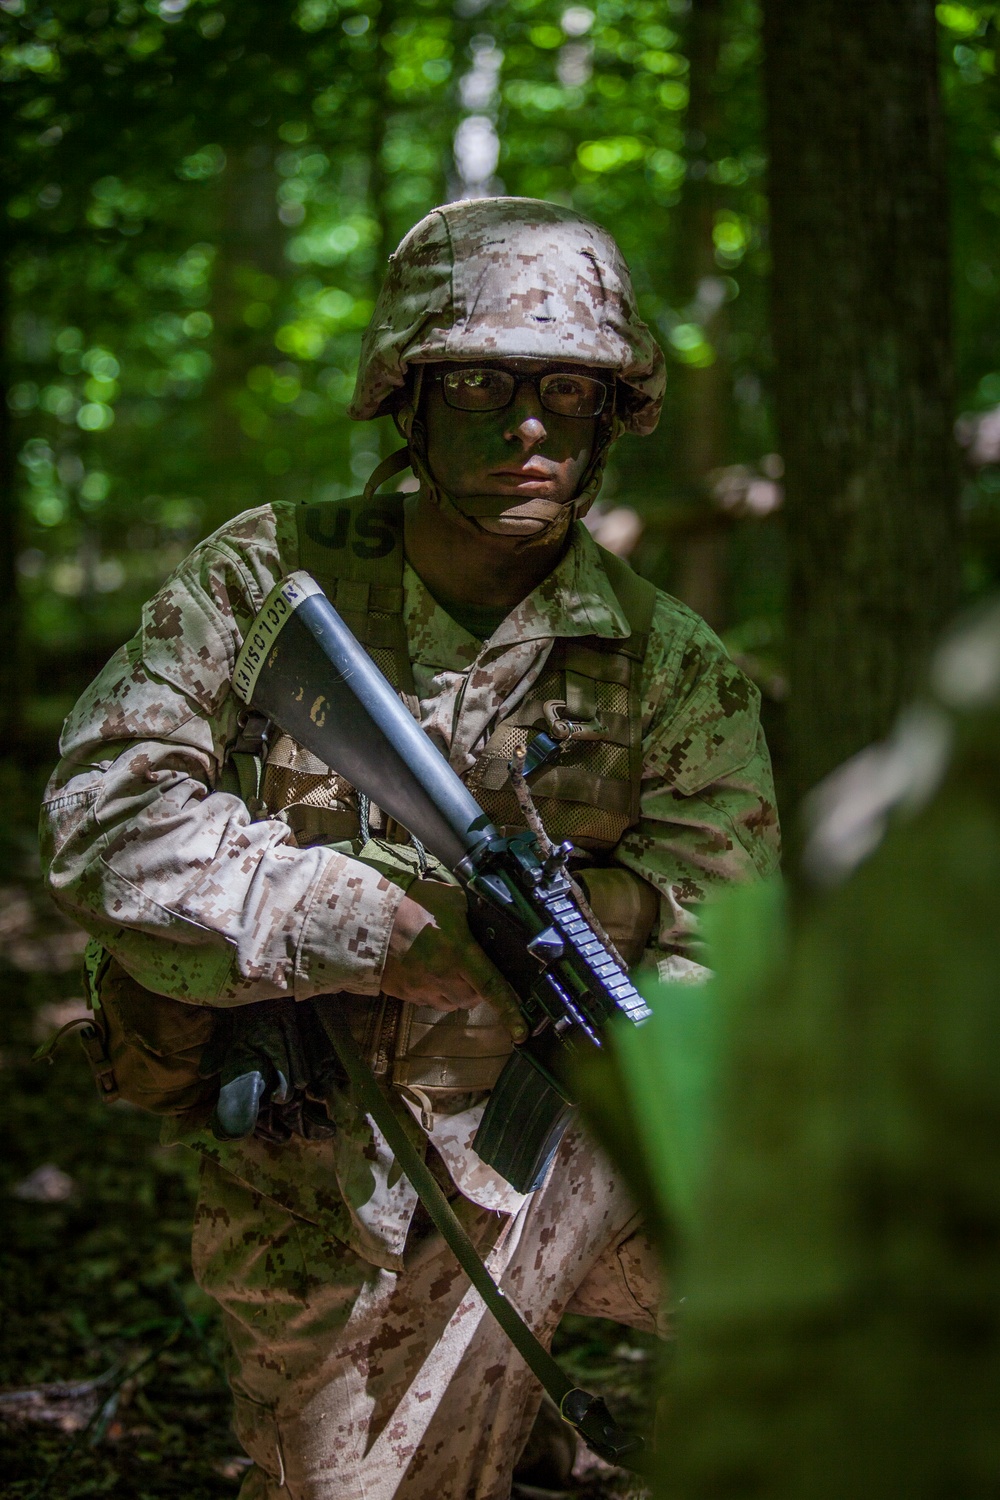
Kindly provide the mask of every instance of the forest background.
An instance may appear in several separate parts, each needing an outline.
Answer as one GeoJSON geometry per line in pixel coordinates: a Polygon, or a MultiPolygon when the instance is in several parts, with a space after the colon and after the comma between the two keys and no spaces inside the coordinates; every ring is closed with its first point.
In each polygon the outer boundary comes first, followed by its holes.
{"type": "MultiPolygon", "coordinates": [[[[190,1179],[157,1152],[144,1121],[102,1117],[63,1061],[42,1081],[19,1065],[33,1041],[77,1002],[76,948],[37,894],[31,822],[62,719],[83,687],[137,624],[141,605],[196,540],[250,505],[354,494],[398,439],[391,426],[346,419],[359,342],[389,253],[405,231],[439,201],[502,191],[565,202],[611,228],[631,265],[641,310],[668,353],[665,417],[653,438],[619,444],[592,524],[599,538],[706,616],[760,687],[787,823],[802,791],[886,728],[920,680],[930,645],[960,602],[986,597],[1000,579],[1000,96],[996,52],[999,6],[871,0],[856,13],[823,0],[596,0],[571,5],[545,0],[240,1],[0,1],[0,70],[10,119],[0,172],[5,202],[0,425],[0,702],[8,875],[0,931],[8,990],[16,1231],[4,1252],[8,1342],[0,1382],[10,1387],[150,1363],[125,1389],[138,1417],[108,1457],[113,1416],[91,1388],[83,1478],[54,1480],[51,1493],[141,1493],[227,1493],[215,1336],[183,1266],[190,1179]],[[209,1436],[191,1459],[189,1417],[209,1436]],[[149,1464],[169,1455],[172,1476],[149,1479],[149,1464]]],[[[14,1425],[12,1473],[38,1483],[37,1440],[14,1425]]],[[[613,1381],[643,1349],[626,1343],[613,1381]]],[[[609,1371],[614,1341],[590,1349],[609,1371]]]]}
{"type": "MultiPolygon", "coordinates": [[[[0,697],[8,749],[18,742],[44,758],[77,691],[135,627],[141,604],[194,541],[237,512],[266,500],[331,497],[354,492],[398,438],[388,423],[354,424],[345,417],[358,350],[388,252],[433,204],[457,195],[504,191],[566,202],[613,229],[633,270],[641,309],[669,355],[665,416],[654,438],[620,444],[611,465],[596,525],[649,576],[702,611],[762,687],[780,770],[789,669],[783,613],[788,543],[781,502],[785,462],[776,411],[766,91],[776,100],[770,114],[786,194],[812,207],[816,266],[807,296],[806,367],[841,349],[845,316],[856,342],[880,342],[880,299],[895,287],[895,315],[927,349],[931,371],[884,369],[911,408],[930,380],[965,443],[962,477],[946,451],[899,497],[910,532],[929,528],[918,490],[933,484],[938,514],[962,510],[964,593],[988,590],[1000,570],[1000,407],[1000,283],[995,252],[1000,200],[1000,94],[995,69],[995,6],[936,6],[948,162],[932,162],[937,58],[926,46],[930,5],[873,6],[850,57],[850,25],[833,28],[843,54],[825,99],[811,86],[809,46],[824,43],[823,5],[770,7],[790,44],[763,68],[761,16],[752,0],[608,0],[591,8],[547,0],[213,5],[200,0],[101,5],[2,0],[3,82],[14,125],[2,166],[6,203],[3,497],[0,518],[5,646],[0,697]],[[823,135],[850,157],[863,207],[888,196],[898,222],[867,249],[869,281],[847,298],[836,281],[856,228],[822,159],[810,164],[807,145],[823,135]],[[910,161],[885,162],[876,134],[851,136],[853,120],[894,90],[904,99],[910,161]],[[944,174],[951,185],[951,247],[942,236],[944,174]],[[921,280],[941,285],[934,306],[912,300],[921,280]],[[799,122],[787,116],[802,90],[813,96],[799,122]]],[[[791,440],[828,459],[827,428],[841,417],[833,389],[797,422],[791,440]]],[[[873,537],[861,537],[873,613],[899,570],[873,537]]],[[[840,521],[821,493],[807,497],[813,527],[840,521]]],[[[938,534],[929,543],[946,578],[956,543],[938,534]]],[[[796,791],[829,765],[796,772],[796,791]]],[[[923,422],[940,450],[940,416],[923,422]]],[[[901,687],[876,688],[894,709],[901,687]]],[[[833,744],[830,765],[856,745],[833,744]]],[[[876,410],[867,438],[882,445],[876,410]]]]}

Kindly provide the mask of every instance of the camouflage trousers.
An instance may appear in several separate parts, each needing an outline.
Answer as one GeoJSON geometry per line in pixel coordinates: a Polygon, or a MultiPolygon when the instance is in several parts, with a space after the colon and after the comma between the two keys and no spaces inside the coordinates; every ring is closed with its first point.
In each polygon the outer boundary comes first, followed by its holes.
{"type": "MultiPolygon", "coordinates": [[[[538,1410],[542,1390],[473,1291],[440,1237],[427,1225],[410,1234],[401,1273],[372,1265],[307,1221],[294,1217],[206,1160],[195,1226],[193,1256],[198,1283],[221,1305],[231,1349],[236,1432],[253,1462],[239,1500],[508,1500],[513,1470],[538,1410]]],[[[459,1198],[454,1205],[494,1275],[536,1332],[547,1344],[565,1311],[604,1317],[652,1332],[661,1328],[658,1264],[630,1201],[605,1160],[581,1133],[568,1132],[547,1182],[512,1216],[498,1215],[459,1198]]]]}

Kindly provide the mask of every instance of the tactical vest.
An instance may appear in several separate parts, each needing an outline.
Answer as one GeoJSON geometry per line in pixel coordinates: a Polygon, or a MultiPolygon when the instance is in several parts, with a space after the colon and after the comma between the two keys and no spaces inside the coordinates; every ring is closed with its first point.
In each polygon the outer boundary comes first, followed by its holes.
{"type": "MultiPolygon", "coordinates": [[[[598,857],[608,854],[638,818],[642,759],[641,673],[657,591],[616,557],[602,550],[602,562],[632,633],[622,640],[593,636],[556,639],[542,674],[518,709],[494,728],[466,783],[497,828],[511,832],[524,826],[509,779],[508,761],[541,730],[563,745],[557,760],[540,768],[531,779],[532,794],[548,833],[598,857]]],[[[403,519],[400,498],[362,498],[300,506],[298,518],[299,565],[314,576],[381,671],[416,715],[417,706],[403,614],[403,519]]],[[[488,1006],[448,1016],[381,996],[378,1001],[344,996],[353,1026],[376,1071],[417,1095],[474,1091],[491,1087],[512,1045],[488,1006]]],[[[300,844],[359,840],[358,799],[349,784],[284,734],[268,748],[260,791],[260,814],[282,817],[300,844]]],[[[405,842],[407,834],[375,811],[371,830],[387,842],[405,842]]]]}
{"type": "MultiPolygon", "coordinates": [[[[632,632],[625,640],[590,636],[557,639],[540,677],[518,709],[495,728],[466,782],[480,804],[500,830],[523,828],[519,807],[509,783],[508,763],[515,749],[543,730],[563,744],[560,756],[532,777],[532,792],[550,838],[571,840],[579,849],[608,853],[638,820],[642,766],[641,673],[656,596],[654,587],[601,548],[604,567],[632,632]]],[[[369,655],[415,714],[417,707],[403,615],[403,571],[402,510],[399,501],[354,499],[299,507],[299,564],[316,578],[369,655]]],[[[358,837],[357,797],[347,783],[284,735],[269,748],[260,796],[270,814],[282,813],[301,844],[358,837]]]]}

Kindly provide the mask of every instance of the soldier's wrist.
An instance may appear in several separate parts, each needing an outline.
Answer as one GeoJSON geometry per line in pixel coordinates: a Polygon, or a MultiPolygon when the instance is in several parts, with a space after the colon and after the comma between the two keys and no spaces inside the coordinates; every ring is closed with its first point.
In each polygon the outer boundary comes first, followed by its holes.
{"type": "Polygon", "coordinates": [[[404,887],[367,862],[331,850],[319,879],[314,886],[295,954],[295,994],[298,999],[340,991],[373,996],[378,995],[396,911],[405,894],[404,887]]]}

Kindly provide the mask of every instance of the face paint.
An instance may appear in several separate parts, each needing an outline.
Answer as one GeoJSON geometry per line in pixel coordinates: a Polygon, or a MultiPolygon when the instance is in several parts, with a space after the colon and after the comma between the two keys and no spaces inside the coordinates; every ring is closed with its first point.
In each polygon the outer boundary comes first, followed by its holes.
{"type": "Polygon", "coordinates": [[[569,416],[545,408],[535,377],[567,368],[540,361],[497,361],[495,367],[520,377],[509,405],[495,411],[458,410],[446,401],[441,382],[442,369],[431,366],[424,370],[421,416],[425,434],[427,468],[436,487],[446,495],[452,506],[478,529],[516,538],[546,537],[568,525],[582,481],[590,468],[598,426],[598,418],[569,416]]]}

